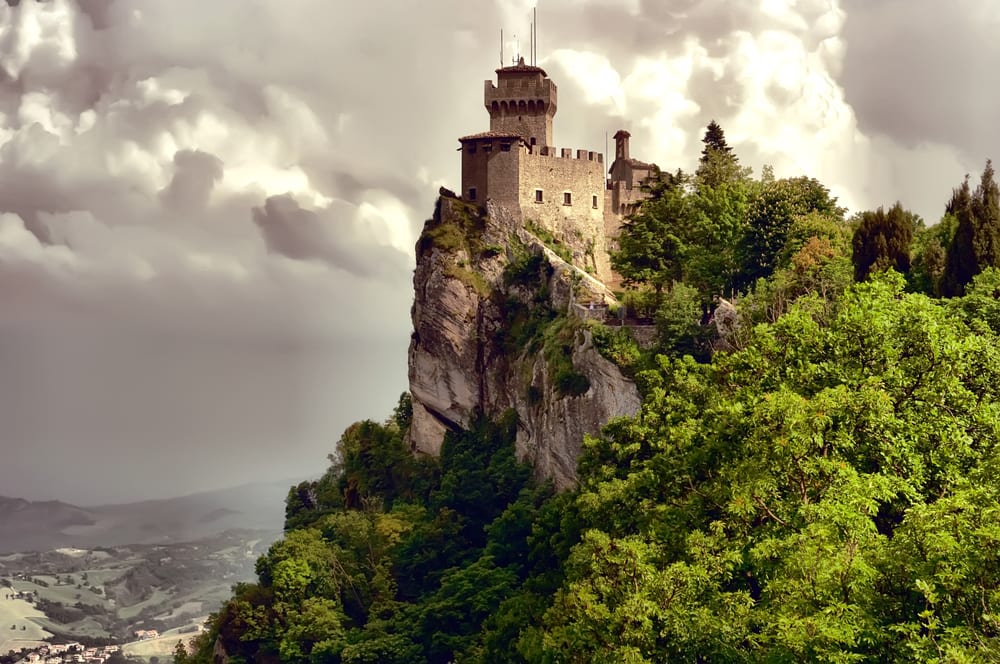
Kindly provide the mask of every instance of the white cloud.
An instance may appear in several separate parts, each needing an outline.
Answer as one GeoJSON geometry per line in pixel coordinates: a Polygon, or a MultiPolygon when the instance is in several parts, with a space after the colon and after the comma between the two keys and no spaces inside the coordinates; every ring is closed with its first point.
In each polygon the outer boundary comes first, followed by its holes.
{"type": "MultiPolygon", "coordinates": [[[[319,468],[340,428],[358,417],[380,417],[404,385],[413,244],[440,185],[458,188],[457,137],[487,127],[481,85],[497,65],[499,28],[519,36],[524,54],[534,0],[439,0],[421,3],[332,3],[327,0],[232,0],[156,2],[53,0],[0,10],[0,344],[18,354],[0,361],[0,420],[13,425],[7,443],[52,450],[182,447],[219,465],[231,463],[233,477],[274,470],[240,463],[267,453],[278,440],[301,452],[280,469],[319,468]],[[81,359],[84,353],[100,358],[107,400],[133,410],[130,428],[117,428],[115,413],[86,398],[95,367],[81,359]],[[172,427],[155,413],[163,402],[184,405],[165,409],[185,424],[172,427]],[[206,411],[193,395],[206,402],[225,399],[221,420],[206,411]],[[89,413],[84,427],[60,410],[89,413]],[[142,441],[133,438],[145,416],[149,425],[142,441]]],[[[559,87],[557,145],[594,149],[619,127],[632,131],[632,154],[670,169],[695,167],[705,124],[717,119],[746,165],[774,164],[779,175],[815,175],[854,208],[900,200],[934,222],[952,188],[1000,143],[1000,97],[984,74],[1000,52],[992,35],[1000,16],[993,0],[960,0],[947,11],[931,0],[676,0],[547,0],[539,4],[539,60],[559,87]]],[[[25,491],[25,471],[0,467],[3,491],[25,491]]]]}

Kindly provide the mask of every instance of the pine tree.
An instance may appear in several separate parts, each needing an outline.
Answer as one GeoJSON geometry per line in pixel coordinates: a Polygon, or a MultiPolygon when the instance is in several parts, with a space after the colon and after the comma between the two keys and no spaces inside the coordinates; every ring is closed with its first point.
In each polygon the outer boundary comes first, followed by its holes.
{"type": "Polygon", "coordinates": [[[748,174],[746,170],[741,168],[737,157],[726,141],[724,132],[720,125],[713,120],[708,125],[702,141],[704,145],[696,174],[699,186],[714,188],[728,182],[733,182],[745,178],[748,174]]]}
{"type": "Polygon", "coordinates": [[[731,155],[732,149],[726,142],[724,131],[716,121],[712,120],[707,127],[705,135],[702,140],[705,145],[702,151],[702,155],[700,159],[700,164],[704,165],[708,163],[713,153],[727,155],[731,155]]]}

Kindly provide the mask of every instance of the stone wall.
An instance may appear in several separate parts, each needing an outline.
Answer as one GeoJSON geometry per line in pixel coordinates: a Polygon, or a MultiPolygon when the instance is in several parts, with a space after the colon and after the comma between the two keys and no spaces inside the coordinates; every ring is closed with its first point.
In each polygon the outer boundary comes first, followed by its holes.
{"type": "Polygon", "coordinates": [[[470,200],[470,189],[476,189],[476,203],[485,202],[489,195],[488,190],[488,164],[492,153],[485,152],[481,143],[477,141],[472,141],[462,145],[462,189],[460,193],[463,198],[470,200]]]}
{"type": "Polygon", "coordinates": [[[612,181],[608,192],[611,199],[611,208],[612,212],[620,217],[630,214],[635,210],[640,202],[649,198],[649,195],[641,189],[638,182],[630,188],[625,181],[612,181]]]}
{"type": "Polygon", "coordinates": [[[488,198],[497,203],[514,208],[519,205],[518,174],[522,155],[527,148],[520,147],[518,140],[489,138],[468,141],[463,145],[462,166],[462,197],[466,200],[470,200],[470,188],[476,188],[476,203],[483,206],[488,198]],[[502,149],[505,144],[510,146],[509,152],[502,149]]]}
{"type": "Polygon", "coordinates": [[[616,237],[621,220],[608,200],[609,191],[605,180],[603,154],[597,152],[522,145],[519,141],[495,137],[464,141],[462,158],[462,197],[470,201],[470,188],[476,188],[476,204],[485,205],[487,200],[508,207],[520,223],[533,222],[571,249],[574,265],[588,270],[605,282],[616,284],[620,280],[612,273],[608,256],[609,244],[616,237]],[[504,144],[510,145],[509,151],[502,150],[504,144]],[[541,190],[541,201],[536,195],[541,190]]]}
{"type": "Polygon", "coordinates": [[[600,153],[578,150],[574,156],[571,151],[565,149],[556,154],[555,148],[548,148],[549,154],[523,152],[521,156],[519,186],[519,196],[522,219],[533,221],[572,249],[575,264],[593,269],[599,278],[610,276],[610,266],[607,256],[604,228],[604,203],[605,187],[603,157],[600,153]],[[542,193],[539,203],[536,193],[539,189],[542,193]],[[569,194],[569,204],[566,203],[565,194],[569,194]]]}

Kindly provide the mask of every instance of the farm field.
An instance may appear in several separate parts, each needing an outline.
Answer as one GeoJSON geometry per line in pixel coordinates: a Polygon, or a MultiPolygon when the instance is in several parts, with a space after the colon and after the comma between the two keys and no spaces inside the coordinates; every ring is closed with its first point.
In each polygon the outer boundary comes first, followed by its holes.
{"type": "Polygon", "coordinates": [[[188,628],[200,625],[207,619],[207,615],[201,617],[184,627],[170,630],[162,634],[159,638],[127,643],[122,646],[123,655],[140,657],[148,661],[152,657],[158,657],[161,661],[171,657],[176,646],[177,641],[181,640],[187,645],[198,635],[198,631],[190,631],[182,633],[180,629],[188,628]]]}
{"type": "Polygon", "coordinates": [[[27,642],[43,640],[53,635],[41,627],[38,620],[44,620],[45,616],[28,602],[18,599],[4,599],[6,588],[2,588],[0,592],[0,653],[5,653],[12,649],[19,649],[27,642]],[[13,625],[17,629],[10,629],[13,625]]]}
{"type": "MultiPolygon", "coordinates": [[[[179,637],[173,629],[193,626],[192,621],[214,610],[228,597],[233,584],[254,579],[254,562],[278,536],[278,532],[228,531],[215,536],[187,543],[119,546],[90,550],[77,548],[0,556],[0,654],[5,640],[40,640],[53,635],[79,640],[112,638],[121,643],[132,641],[135,629],[152,629],[174,636],[167,649],[171,651],[179,637]],[[24,599],[2,599],[15,592],[25,595],[24,599]]],[[[145,649],[160,647],[155,644],[145,649]]]]}
{"type": "Polygon", "coordinates": [[[39,597],[47,601],[71,605],[78,602],[89,605],[110,608],[110,604],[104,596],[95,593],[88,587],[78,587],[74,585],[56,585],[51,581],[52,577],[33,577],[46,580],[50,584],[47,588],[30,581],[13,580],[12,585],[15,590],[33,592],[37,593],[39,597]]]}

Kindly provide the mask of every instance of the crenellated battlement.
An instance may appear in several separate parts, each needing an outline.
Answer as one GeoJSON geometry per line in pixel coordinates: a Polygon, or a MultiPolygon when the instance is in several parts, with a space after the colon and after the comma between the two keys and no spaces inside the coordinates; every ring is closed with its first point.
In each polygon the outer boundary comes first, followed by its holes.
{"type": "Polygon", "coordinates": [[[592,161],[600,164],[604,163],[603,153],[583,149],[563,148],[557,148],[549,146],[541,146],[533,151],[529,151],[539,156],[556,158],[561,159],[574,159],[584,161],[592,161]]]}
{"type": "Polygon", "coordinates": [[[614,282],[607,251],[609,242],[614,242],[623,215],[632,209],[645,194],[639,186],[653,166],[630,158],[628,152],[628,133],[623,130],[616,134],[616,160],[609,174],[603,152],[578,148],[556,147],[552,137],[553,118],[557,109],[557,87],[539,66],[526,65],[521,58],[516,65],[496,69],[497,80],[484,82],[484,105],[490,116],[490,130],[460,137],[462,157],[462,198],[473,204],[501,206],[516,220],[533,223],[572,250],[574,265],[589,270],[607,283],[614,282]]]}
{"type": "Polygon", "coordinates": [[[484,105],[490,116],[490,129],[494,132],[512,132],[524,137],[529,145],[549,145],[552,141],[552,122],[557,109],[557,87],[540,67],[525,65],[522,58],[517,65],[496,69],[497,84],[487,79],[484,84],[484,105]]]}

